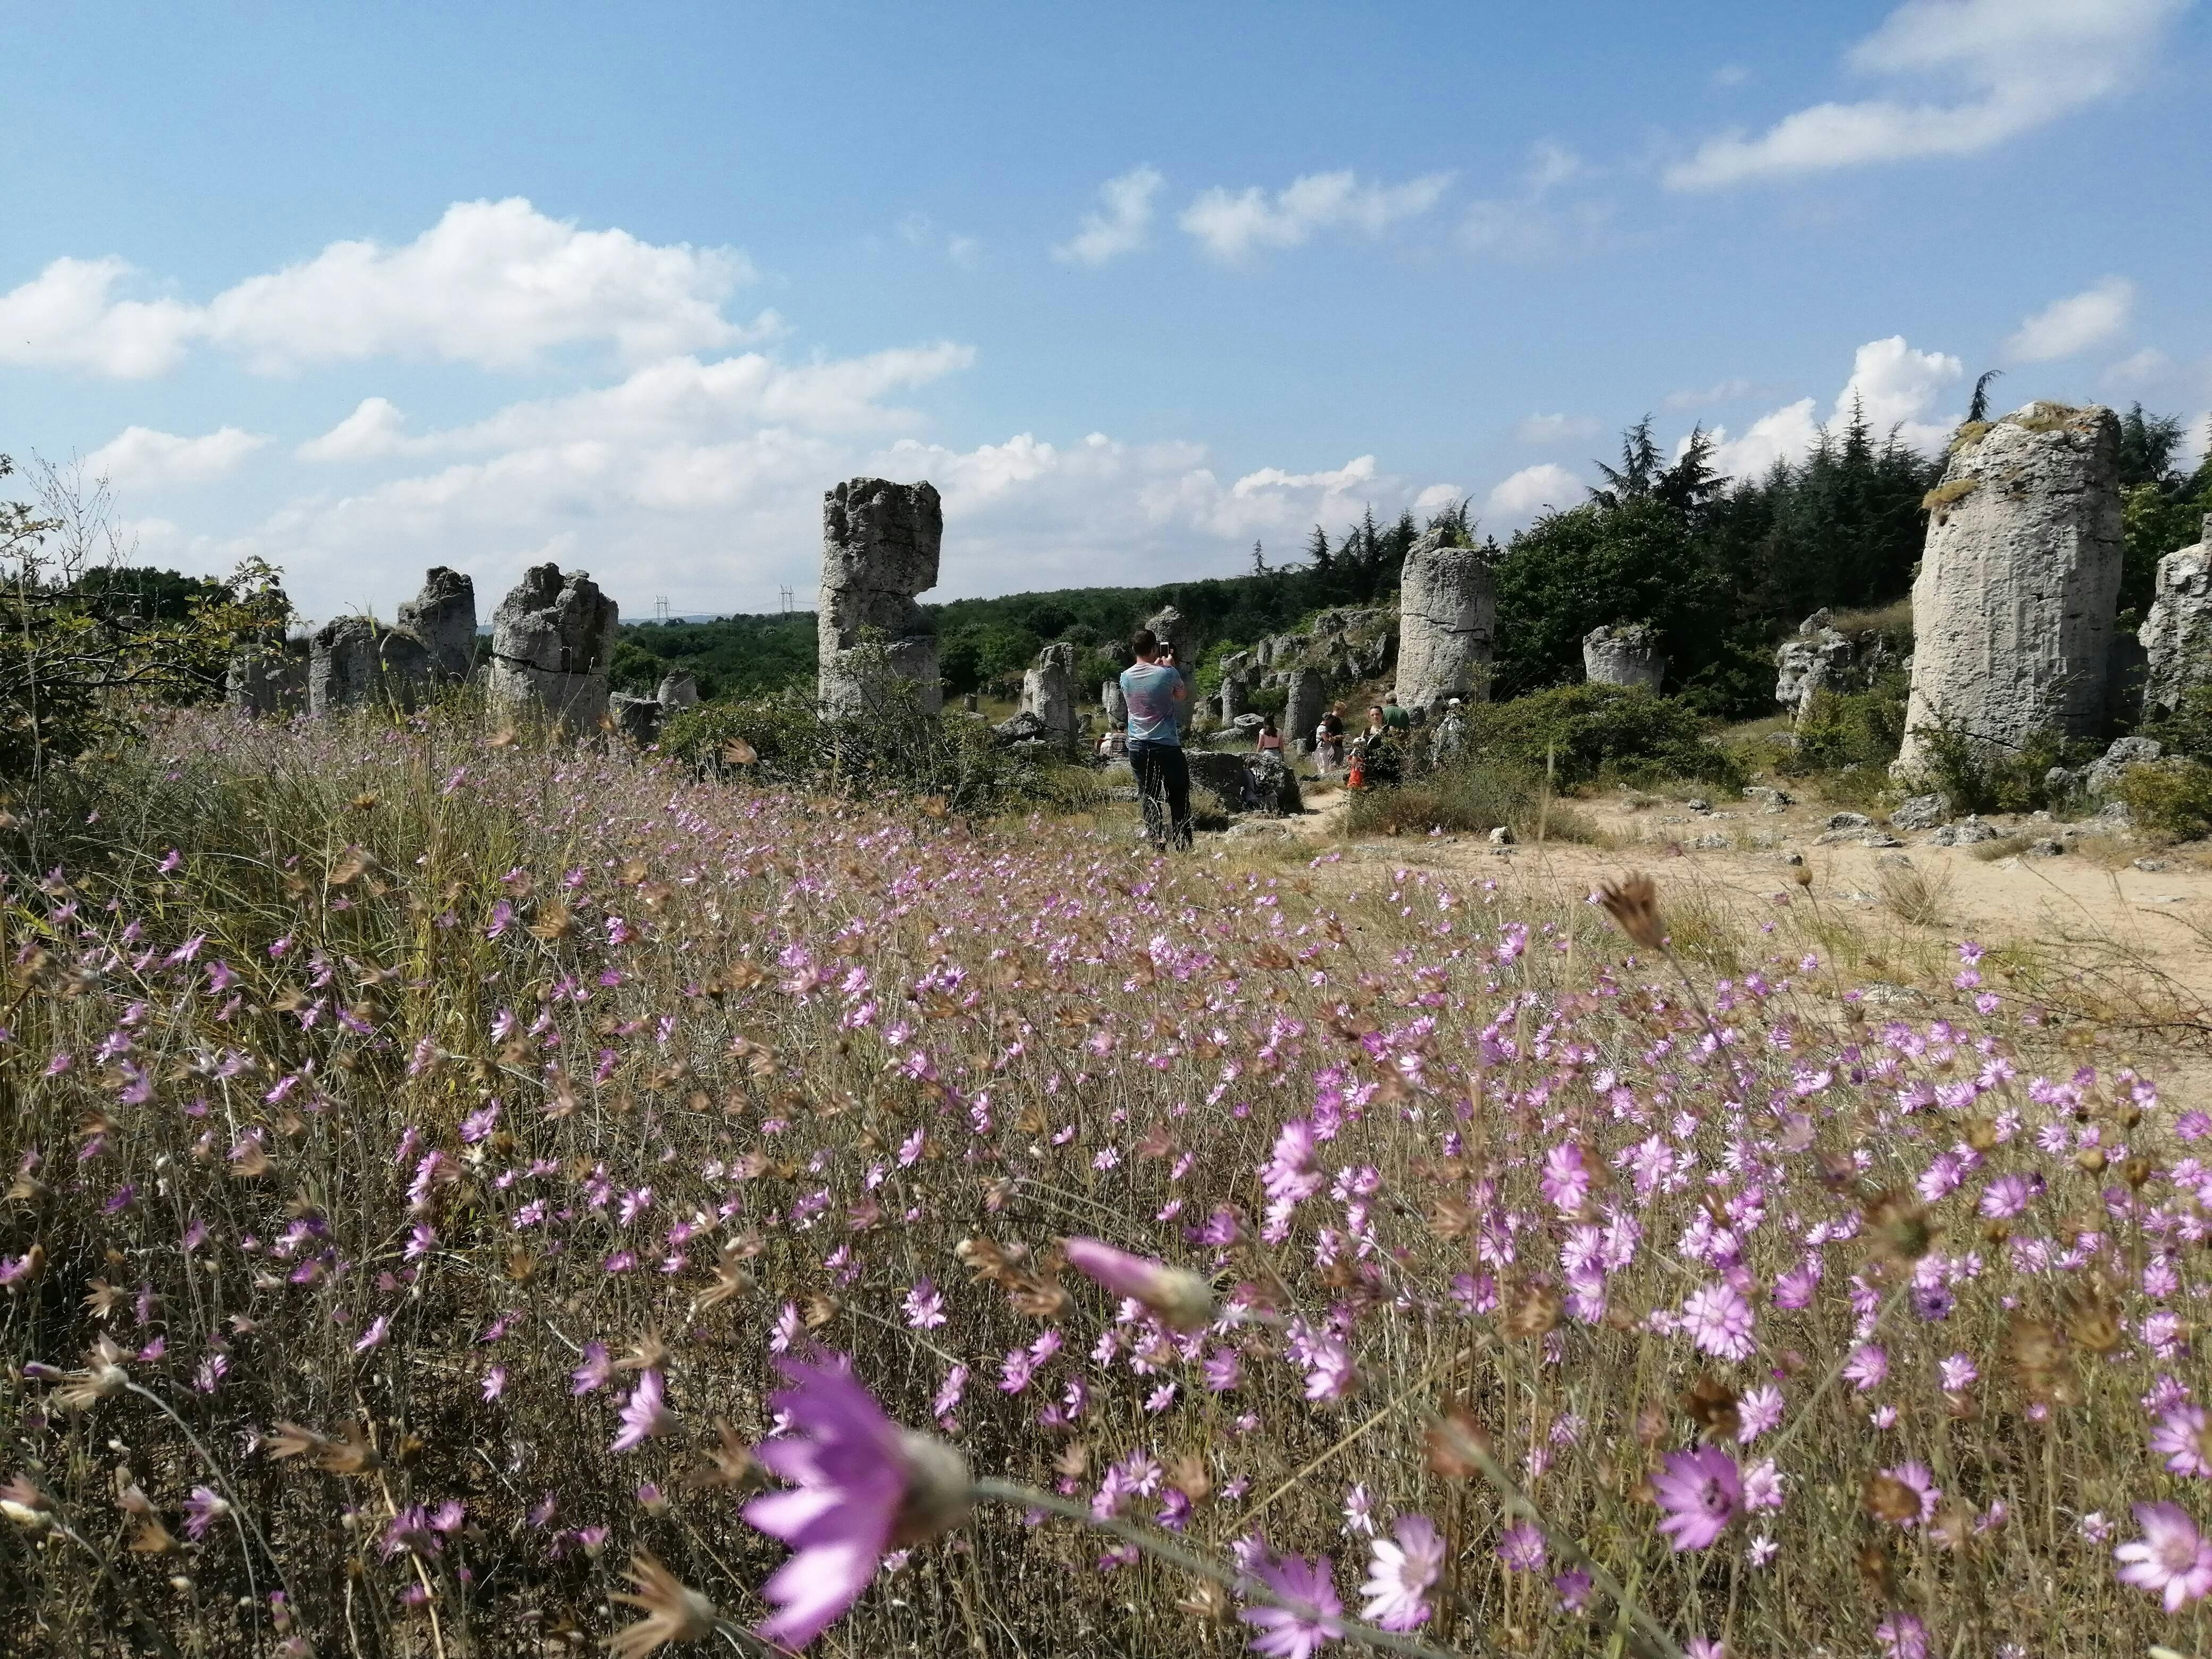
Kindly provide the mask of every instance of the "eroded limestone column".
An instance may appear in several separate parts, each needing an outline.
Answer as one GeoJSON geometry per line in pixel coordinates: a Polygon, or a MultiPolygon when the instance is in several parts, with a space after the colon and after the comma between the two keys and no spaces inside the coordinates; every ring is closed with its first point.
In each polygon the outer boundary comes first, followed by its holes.
{"type": "Polygon", "coordinates": [[[1444,546],[1433,531],[1419,538],[1405,557],[1401,582],[1400,639],[1395,684],[1399,703],[1408,709],[1434,710],[1453,696],[1480,701],[1487,700],[1496,615],[1495,587],[1487,558],[1478,547],[1444,546]]]}
{"type": "Polygon", "coordinates": [[[1920,575],[1914,586],[1915,654],[1899,770],[1908,773],[1926,758],[1925,731],[1942,723],[1989,750],[2015,749],[2040,730],[2092,740],[2100,736],[2122,560],[2118,422],[2110,409],[2036,403],[1956,441],[1942,481],[1927,497],[1930,525],[1920,575]]]}
{"type": "Polygon", "coordinates": [[[2212,515],[2206,516],[2203,540],[2163,556],[2157,568],[2155,597],[2137,636],[2146,661],[2142,708],[2145,716],[2171,712],[2179,706],[2184,690],[2212,681],[2212,515]]]}
{"type": "Polygon", "coordinates": [[[413,635],[426,647],[431,666],[440,679],[456,683],[466,680],[474,665],[478,644],[477,616],[472,580],[467,574],[443,567],[428,568],[422,587],[415,598],[400,605],[397,613],[398,627],[413,635]]]}
{"type": "Polygon", "coordinates": [[[574,734],[598,729],[608,710],[608,671],[619,609],[582,570],[562,574],[556,564],[549,563],[529,568],[494,613],[489,690],[492,700],[514,715],[545,719],[574,734]]]}
{"type": "Polygon", "coordinates": [[[1600,627],[1584,636],[1582,646],[1586,680],[1590,684],[1646,687],[1656,693],[1664,679],[1668,660],[1661,648],[1659,635],[1645,623],[1600,627]]]}
{"type": "Polygon", "coordinates": [[[853,655],[868,629],[881,634],[883,673],[916,684],[923,708],[935,714],[942,705],[937,639],[915,596],[936,585],[944,526],[939,495],[927,480],[911,485],[857,477],[825,492],[818,608],[818,696],[825,713],[848,719],[866,712],[872,692],[864,668],[869,658],[853,655]]]}

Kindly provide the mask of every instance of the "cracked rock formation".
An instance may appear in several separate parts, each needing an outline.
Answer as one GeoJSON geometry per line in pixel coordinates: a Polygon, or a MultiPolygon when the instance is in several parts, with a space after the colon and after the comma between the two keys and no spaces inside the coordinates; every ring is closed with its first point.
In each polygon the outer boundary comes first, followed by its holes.
{"type": "Polygon", "coordinates": [[[700,702],[700,696],[696,678],[692,674],[681,671],[671,671],[659,684],[655,699],[664,709],[673,710],[695,707],[700,702]]]}
{"type": "Polygon", "coordinates": [[[2118,421],[2109,409],[2034,403],[1991,424],[1961,428],[1943,478],[1925,501],[1931,520],[1922,568],[1912,592],[1916,646],[1899,774],[1909,775],[1928,758],[1925,731],[1942,724],[1986,750],[2015,749],[2040,730],[2092,740],[2101,733],[2122,560],[2118,421]]]}
{"type": "Polygon", "coordinates": [[[281,642],[246,647],[234,654],[228,665],[226,678],[226,702],[235,710],[253,717],[293,714],[307,703],[308,660],[303,653],[285,649],[281,642]]]}
{"type": "Polygon", "coordinates": [[[1025,671],[1019,713],[1036,715],[1042,730],[1056,735],[1063,744],[1072,742],[1075,728],[1073,678],[1075,646],[1061,641],[1042,647],[1035,665],[1025,671]]]}
{"type": "Polygon", "coordinates": [[[432,683],[433,672],[428,648],[412,633],[382,628],[371,618],[354,615],[328,622],[311,637],[306,682],[309,714],[319,719],[347,709],[385,700],[408,710],[415,708],[432,683]]]}
{"type": "Polygon", "coordinates": [[[1664,679],[1668,660],[1662,650],[1659,635],[1646,623],[1599,627],[1583,637],[1582,647],[1586,680],[1592,684],[1646,687],[1656,692],[1664,679]]]}
{"type": "Polygon", "coordinates": [[[467,575],[443,566],[428,568],[422,591],[412,599],[401,604],[397,613],[398,628],[413,635],[426,647],[432,667],[441,678],[454,683],[466,680],[474,665],[478,644],[477,617],[472,580],[467,575]]]}
{"type": "Polygon", "coordinates": [[[1397,701],[1408,710],[1431,710],[1452,696],[1487,701],[1496,611],[1495,587],[1488,562],[1479,548],[1442,545],[1436,532],[1418,538],[1406,556],[1401,575],[1400,632],[1396,682],[1397,701]]]}
{"type": "Polygon", "coordinates": [[[1103,714],[1109,725],[1127,725],[1127,708],[1126,696],[1117,677],[1103,680],[1101,687],[1101,705],[1103,714]]]}
{"type": "Polygon", "coordinates": [[[2163,556],[2157,568],[2155,597],[2137,636],[2147,659],[2142,710],[2146,717],[2169,713],[2178,707],[2184,690],[2212,681],[2212,515],[2206,516],[2203,539],[2163,556]]]}
{"type": "Polygon", "coordinates": [[[876,673],[915,683],[925,710],[934,714],[942,708],[937,637],[915,597],[936,585],[944,520],[939,494],[927,480],[911,485],[857,477],[825,492],[818,608],[818,697],[826,714],[854,718],[867,710],[876,673]],[[880,657],[867,647],[869,634],[880,635],[880,657]]]}
{"type": "Polygon", "coordinates": [[[554,563],[530,568],[495,612],[489,683],[491,699],[518,716],[545,719],[573,734],[598,730],[608,711],[608,670],[619,609],[582,570],[562,574],[554,563]]]}

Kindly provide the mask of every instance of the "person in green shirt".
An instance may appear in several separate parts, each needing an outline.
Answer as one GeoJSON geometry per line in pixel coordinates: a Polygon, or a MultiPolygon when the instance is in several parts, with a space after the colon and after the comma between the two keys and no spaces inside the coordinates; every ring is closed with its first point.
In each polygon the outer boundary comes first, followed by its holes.
{"type": "Polygon", "coordinates": [[[1394,690],[1388,697],[1381,711],[1384,724],[1394,731],[1409,731],[1413,723],[1409,712],[1399,705],[1394,690]]]}

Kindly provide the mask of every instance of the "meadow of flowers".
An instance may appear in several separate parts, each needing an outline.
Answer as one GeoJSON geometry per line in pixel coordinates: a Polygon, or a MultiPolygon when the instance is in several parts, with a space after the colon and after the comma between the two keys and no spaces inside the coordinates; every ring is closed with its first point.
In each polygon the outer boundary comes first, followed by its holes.
{"type": "Polygon", "coordinates": [[[972,824],[933,804],[876,805],[708,783],[647,757],[547,749],[446,721],[289,730],[197,714],[9,810],[0,1026],[0,1595],[8,1652],[459,1656],[683,1645],[858,1655],[1431,1653],[2028,1656],[2205,1652],[2212,1575],[2212,1383],[2201,1358],[2212,1117],[2128,1069],[2081,1065],[1958,943],[1954,981],[1908,1020],[1872,1006],[1796,946],[1731,979],[1678,969],[1646,887],[1590,896],[1364,860],[1153,860],[1121,835],[1043,817],[972,824]]]}

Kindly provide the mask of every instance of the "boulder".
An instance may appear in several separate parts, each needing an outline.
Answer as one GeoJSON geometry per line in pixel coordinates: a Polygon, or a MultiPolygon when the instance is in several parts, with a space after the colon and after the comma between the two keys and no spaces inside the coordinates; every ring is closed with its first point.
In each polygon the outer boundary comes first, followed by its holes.
{"type": "Polygon", "coordinates": [[[2202,540],[2165,555],[2158,563],[2155,597],[2136,638],[2144,653],[2143,713],[2147,718],[2169,713],[2179,706],[2183,691],[2212,680],[2212,515],[2207,515],[2202,540]]]}
{"type": "Polygon", "coordinates": [[[608,671],[619,609],[582,570],[563,573],[550,562],[530,568],[495,611],[491,646],[490,698],[514,716],[546,720],[573,734],[598,730],[608,712],[608,671]]]}
{"type": "Polygon", "coordinates": [[[2111,744],[2103,756],[2081,770],[2080,783],[2091,795],[2101,797],[2113,793],[2128,767],[2157,761],[2162,754],[2162,745],[2157,741],[2145,737],[2131,736],[2118,739],[2111,744]]]}
{"type": "Polygon", "coordinates": [[[1913,599],[1916,648],[1899,772],[1909,776],[1926,760],[1925,731],[1942,724],[1979,748],[2014,750],[2039,732],[2094,739],[2104,728],[2112,633],[2123,562],[2118,422],[2111,410],[2036,403],[1955,441],[1943,480],[1926,498],[1931,524],[1913,599]]]}
{"type": "Polygon", "coordinates": [[[672,711],[696,706],[701,700],[696,678],[691,673],[674,670],[663,677],[658,687],[655,699],[664,709],[672,711]]]}
{"type": "Polygon", "coordinates": [[[307,695],[309,714],[317,718],[373,703],[387,702],[409,710],[416,708],[433,682],[434,673],[428,648],[411,633],[382,628],[373,618],[357,616],[336,618],[311,635],[307,671],[307,695]]]}
{"type": "Polygon", "coordinates": [[[1929,793],[1910,797],[1888,816],[1892,828],[1906,831],[1917,831],[1933,829],[1950,816],[1949,802],[1942,793],[1929,793]]]}
{"type": "Polygon", "coordinates": [[[854,478],[826,491],[817,618],[817,695],[826,714],[842,718],[860,717],[896,679],[913,682],[926,712],[941,710],[942,690],[934,630],[915,598],[938,580],[943,529],[939,495],[927,480],[909,486],[874,478],[854,478]]]}

